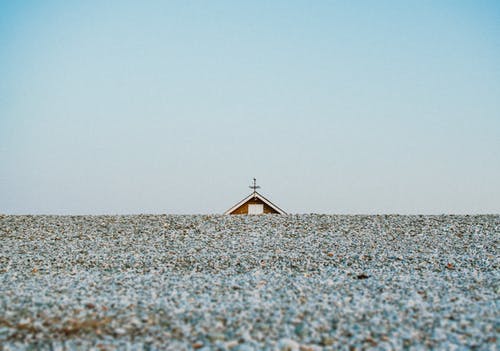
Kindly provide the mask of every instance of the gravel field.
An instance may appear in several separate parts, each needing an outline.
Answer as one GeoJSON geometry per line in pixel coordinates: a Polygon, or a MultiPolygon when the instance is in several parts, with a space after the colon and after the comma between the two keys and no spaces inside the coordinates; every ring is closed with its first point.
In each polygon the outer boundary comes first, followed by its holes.
{"type": "Polygon", "coordinates": [[[97,350],[257,350],[421,350],[425,349],[460,350],[498,350],[500,345],[500,277],[499,262],[500,216],[397,216],[290,215],[236,216],[209,215],[57,216],[5,216],[0,216],[0,349],[97,350]]]}

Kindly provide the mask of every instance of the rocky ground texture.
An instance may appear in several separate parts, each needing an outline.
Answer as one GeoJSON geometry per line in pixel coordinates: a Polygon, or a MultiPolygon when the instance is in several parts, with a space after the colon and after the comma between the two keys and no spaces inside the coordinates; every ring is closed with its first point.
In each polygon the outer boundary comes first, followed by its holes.
{"type": "Polygon", "coordinates": [[[396,216],[287,215],[241,216],[204,215],[183,216],[159,215],[136,215],[132,216],[0,216],[0,350],[44,349],[49,350],[141,350],[145,349],[190,350],[388,350],[455,349],[498,350],[500,343],[500,275],[499,264],[500,216],[396,216]]]}

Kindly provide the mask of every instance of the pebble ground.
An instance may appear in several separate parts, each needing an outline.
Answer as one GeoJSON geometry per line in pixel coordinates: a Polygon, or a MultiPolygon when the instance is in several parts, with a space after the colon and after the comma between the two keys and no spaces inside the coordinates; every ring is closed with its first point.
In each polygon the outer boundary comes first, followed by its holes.
{"type": "Polygon", "coordinates": [[[0,216],[0,350],[229,350],[233,351],[262,350],[498,350],[500,329],[499,215],[467,216],[385,216],[295,215],[233,216],[211,215],[176,216],[166,215],[136,215],[132,216],[0,216]]]}

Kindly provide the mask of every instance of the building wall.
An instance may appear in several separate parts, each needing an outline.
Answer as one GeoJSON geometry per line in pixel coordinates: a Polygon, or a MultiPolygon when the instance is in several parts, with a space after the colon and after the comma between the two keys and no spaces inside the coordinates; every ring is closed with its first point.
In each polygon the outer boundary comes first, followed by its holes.
{"type": "Polygon", "coordinates": [[[275,214],[279,213],[259,199],[251,199],[230,213],[231,215],[236,214],[248,214],[248,205],[251,204],[263,204],[264,206],[264,214],[275,214]]]}

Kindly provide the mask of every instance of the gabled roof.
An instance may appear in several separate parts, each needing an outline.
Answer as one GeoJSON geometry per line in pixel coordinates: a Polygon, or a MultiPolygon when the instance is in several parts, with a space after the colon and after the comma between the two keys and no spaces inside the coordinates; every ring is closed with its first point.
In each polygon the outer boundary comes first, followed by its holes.
{"type": "Polygon", "coordinates": [[[273,209],[280,214],[286,214],[286,212],[281,209],[263,196],[257,192],[256,191],[251,194],[239,202],[224,213],[225,214],[229,214],[244,204],[248,201],[255,198],[259,199],[273,209]]]}

